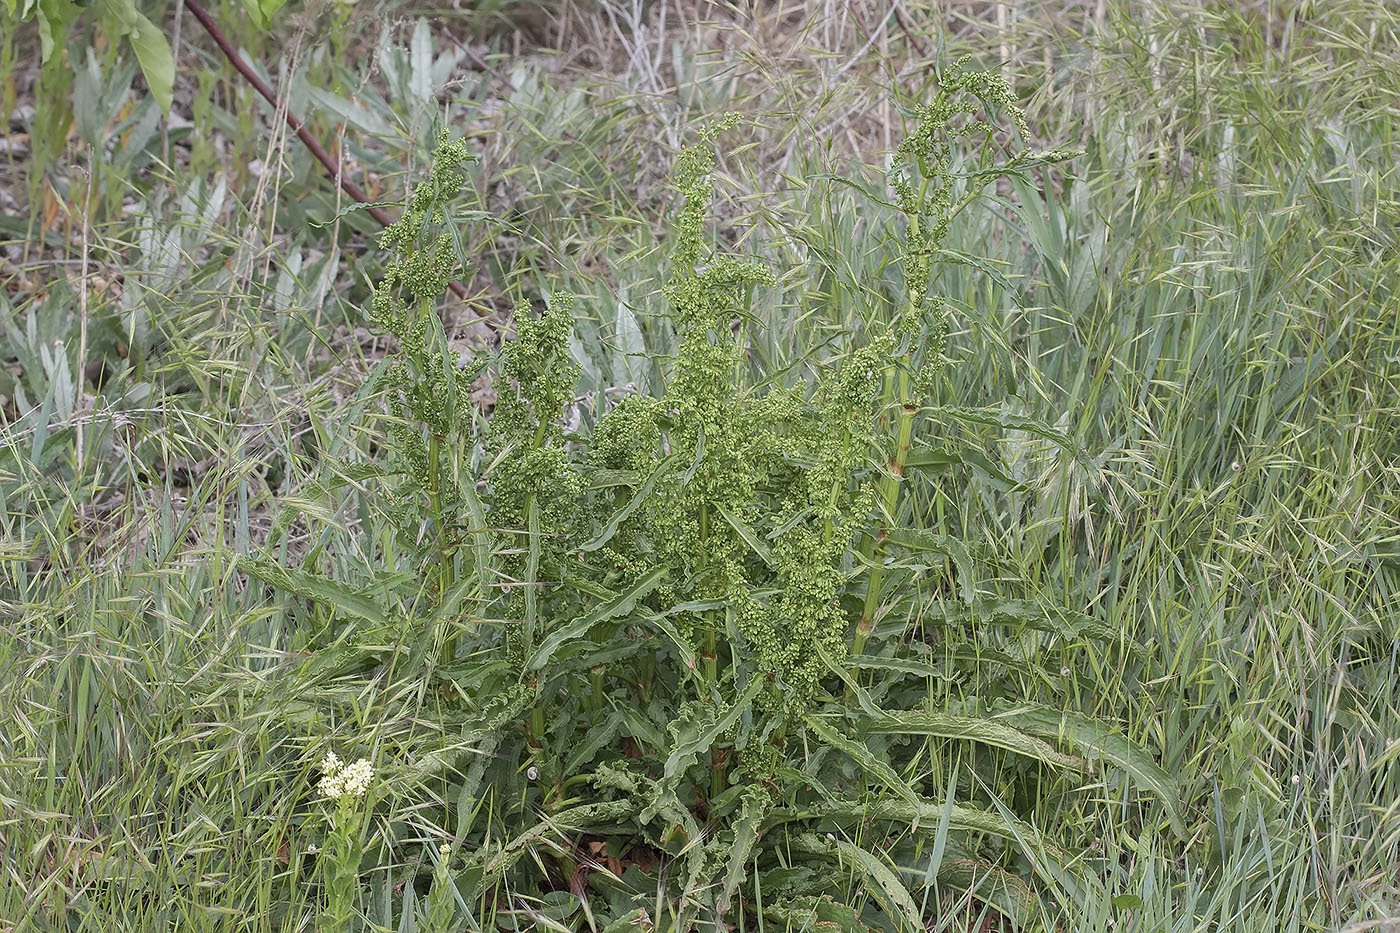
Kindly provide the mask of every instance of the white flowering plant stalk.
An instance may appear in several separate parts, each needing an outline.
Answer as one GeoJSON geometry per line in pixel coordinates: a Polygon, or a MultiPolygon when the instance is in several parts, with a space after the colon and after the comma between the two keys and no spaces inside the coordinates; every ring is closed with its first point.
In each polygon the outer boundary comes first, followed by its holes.
{"type": "MultiPolygon", "coordinates": [[[[678,156],[665,302],[676,351],[658,364],[662,378],[570,425],[578,370],[569,351],[576,299],[560,294],[518,304],[512,339],[460,369],[448,352],[431,300],[445,289],[451,207],[465,148],[443,141],[433,171],[385,242],[400,252],[375,295],[375,321],[399,338],[399,352],[380,372],[395,444],[384,479],[398,536],[391,566],[366,569],[372,579],[409,581],[375,599],[321,577],[248,558],[241,568],[335,613],[340,642],[307,664],[326,680],[417,664],[438,687],[430,713],[454,742],[415,765],[417,778],[451,784],[431,799],[471,802],[492,794],[488,817],[463,835],[456,875],[442,858],[426,885],[433,916],[446,917],[448,880],[473,904],[512,890],[598,898],[592,919],[635,919],[637,880],[624,881],[606,860],[667,867],[646,883],[668,895],[675,928],[743,923],[923,926],[915,902],[936,885],[954,885],[1014,916],[1033,904],[1032,884],[1090,897],[1096,884],[1070,852],[1003,805],[1068,794],[1106,764],[1151,793],[1140,808],[1181,825],[1175,785],[1147,753],[1103,725],[1064,707],[972,692],[990,662],[1017,664],[1049,684],[1060,665],[950,647],[972,622],[1042,631],[1047,639],[1115,639],[1074,608],[981,597],[969,546],[955,537],[909,529],[909,472],[930,449],[920,435],[961,419],[997,425],[983,410],[933,407],[955,304],[936,291],[942,267],[983,268],[975,256],[945,246],[959,215],[996,179],[1065,161],[1073,152],[1029,149],[1029,131],[1002,78],[957,66],[915,120],[888,173],[894,199],[877,201],[901,247],[892,296],[795,378],[753,372],[746,326],[779,278],[767,262],[714,250],[707,228],[716,144],[739,120],[718,119],[678,156]],[[954,776],[925,767],[950,740],[979,749],[954,776]],[[478,431],[468,387],[484,373],[494,375],[495,404],[478,431]],[[936,836],[941,859],[912,881],[887,866],[918,863],[936,836]],[[848,904],[831,898],[833,871],[865,892],[848,904]]],[[[339,835],[326,889],[342,912],[355,834],[339,835]]],[[[359,823],[347,769],[333,771],[338,834],[359,823]]],[[[464,825],[462,812],[440,804],[442,825],[464,825]]]]}
{"type": "Polygon", "coordinates": [[[329,752],[321,763],[322,776],[315,790],[323,805],[327,807],[328,832],[318,860],[322,875],[325,903],[318,919],[317,929],[323,933],[338,933],[349,930],[359,911],[359,873],[362,857],[362,828],[367,811],[366,796],[374,776],[373,766],[366,758],[346,764],[333,752],[329,752]]]}
{"type": "Polygon", "coordinates": [[[450,843],[442,843],[438,849],[436,862],[429,891],[426,915],[422,929],[426,933],[451,933],[455,930],[456,908],[454,885],[451,872],[452,847],[450,843]]]}

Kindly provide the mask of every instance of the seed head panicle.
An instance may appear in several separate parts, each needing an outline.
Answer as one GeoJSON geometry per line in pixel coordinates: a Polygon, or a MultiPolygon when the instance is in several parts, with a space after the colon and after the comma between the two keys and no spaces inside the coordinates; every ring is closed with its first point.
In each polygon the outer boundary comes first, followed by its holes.
{"type": "Polygon", "coordinates": [[[417,541],[424,513],[431,510],[439,523],[443,511],[455,505],[453,493],[437,480],[447,460],[442,440],[471,430],[470,393],[481,366],[460,367],[456,352],[450,348],[435,306],[459,268],[447,206],[457,197],[466,179],[465,163],[470,159],[464,140],[449,141],[445,132],[439,139],[427,180],[415,186],[399,219],[384,231],[380,243],[391,252],[382,278],[374,287],[370,304],[370,325],[397,340],[397,351],[385,360],[379,378],[387,402],[389,435],[402,482],[389,513],[400,529],[400,538],[410,544],[417,541]]]}

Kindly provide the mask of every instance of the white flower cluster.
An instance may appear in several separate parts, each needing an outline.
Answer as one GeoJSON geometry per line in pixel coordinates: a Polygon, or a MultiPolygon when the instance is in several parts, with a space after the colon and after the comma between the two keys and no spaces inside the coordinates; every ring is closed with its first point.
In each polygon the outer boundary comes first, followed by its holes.
{"type": "Polygon", "coordinates": [[[349,765],[344,765],[337,755],[332,752],[327,754],[321,765],[323,776],[318,784],[318,790],[321,795],[333,799],[349,799],[363,796],[367,790],[373,775],[373,768],[368,759],[362,758],[349,765]]]}

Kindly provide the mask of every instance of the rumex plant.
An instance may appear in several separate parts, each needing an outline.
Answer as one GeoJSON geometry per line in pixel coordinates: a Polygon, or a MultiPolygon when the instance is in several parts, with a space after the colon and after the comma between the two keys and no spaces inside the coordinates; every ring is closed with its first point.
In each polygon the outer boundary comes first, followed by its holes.
{"type": "MultiPolygon", "coordinates": [[[[901,241],[902,294],[792,385],[751,377],[744,340],[754,301],[778,280],[766,262],[709,248],[706,225],[716,142],[739,123],[732,115],[707,126],[678,157],[666,300],[678,350],[661,364],[661,381],[599,413],[591,428],[568,429],[577,372],[568,349],[575,300],[567,294],[517,306],[514,339],[460,369],[448,349],[434,308],[455,262],[446,206],[463,178],[464,148],[442,140],[434,169],[383,242],[399,251],[374,296],[374,322],[400,341],[379,375],[394,431],[393,520],[403,547],[380,555],[416,582],[400,590],[398,622],[439,647],[414,654],[441,684],[436,714],[473,745],[474,755],[428,755],[416,776],[460,784],[446,799],[495,798],[483,818],[442,813],[465,830],[458,887],[483,906],[516,889],[596,897],[606,919],[639,923],[638,876],[655,867],[675,929],[752,917],[794,925],[922,927],[916,892],[931,885],[990,878],[977,895],[1015,916],[1032,901],[1018,866],[1078,897],[1090,896],[1096,882],[999,801],[1045,785],[1042,770],[1088,773],[1094,758],[1128,771],[1178,823],[1174,786],[1144,752],[1084,716],[1031,703],[1005,709],[964,697],[955,706],[935,686],[960,674],[907,619],[919,608],[911,574],[931,567],[934,600],[948,619],[974,607],[974,566],[962,543],[906,524],[904,472],[943,362],[952,305],[935,291],[939,264],[977,260],[943,246],[957,217],[994,179],[1070,158],[1067,150],[1029,151],[1025,121],[1000,77],[956,68],[916,119],[889,172],[901,241]],[[988,749],[963,774],[976,806],[955,803],[958,777],[923,768],[950,739],[988,749]],[[496,403],[478,431],[468,387],[493,371],[496,403]],[[830,896],[833,865],[866,894],[845,904],[830,896]],[[891,865],[917,859],[925,866],[922,884],[905,880],[891,865]]],[[[361,621],[375,614],[325,581],[245,559],[243,569],[361,621]]],[[[1103,635],[1073,612],[1001,603],[989,615],[1073,638],[1103,635]]],[[[382,649],[389,614],[364,631],[322,668],[342,674],[382,649]]]]}

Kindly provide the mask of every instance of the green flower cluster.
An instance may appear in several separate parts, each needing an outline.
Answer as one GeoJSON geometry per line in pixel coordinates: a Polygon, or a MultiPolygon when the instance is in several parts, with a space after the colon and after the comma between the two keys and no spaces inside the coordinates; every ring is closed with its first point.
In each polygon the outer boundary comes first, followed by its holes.
{"type": "Polygon", "coordinates": [[[778,594],[763,611],[745,619],[743,630],[764,670],[773,672],[788,702],[801,713],[815,694],[829,663],[840,663],[846,657],[850,620],[840,601],[848,577],[841,565],[875,505],[873,490],[861,481],[869,471],[871,453],[879,447],[874,427],[874,405],[880,386],[879,372],[887,365],[895,341],[887,334],[852,352],[821,389],[825,397],[804,427],[813,466],[794,477],[772,516],[777,535],[772,554],[778,594]]]}
{"type": "MultiPolygon", "coordinates": [[[[592,438],[594,463],[605,468],[650,471],[663,448],[671,463],[669,474],[613,543],[648,551],[671,571],[658,605],[677,602],[724,609],[699,608],[680,616],[680,630],[691,638],[705,663],[705,685],[713,697],[727,677],[759,676],[769,684],[756,701],[773,719],[763,731],[782,736],[788,715],[805,712],[829,664],[843,659],[852,619],[841,603],[851,545],[875,502],[866,480],[875,448],[874,403],[896,342],[892,335],[880,335],[835,364],[815,390],[775,388],[762,395],[743,383],[744,349],[740,338],[750,290],[776,281],[767,266],[706,251],[703,225],[712,196],[713,134],[735,122],[727,117],[702,134],[701,141],[685,149],[676,165],[676,189],[683,200],[674,220],[673,273],[664,290],[681,340],[660,399],[627,399],[600,419],[592,438]]],[[[745,761],[772,761],[771,750],[749,749],[745,761]]]]}
{"type": "Polygon", "coordinates": [[[416,186],[400,219],[384,231],[380,246],[393,251],[383,277],[374,290],[371,307],[371,325],[399,340],[399,352],[388,360],[380,376],[387,393],[393,452],[405,478],[393,513],[402,538],[411,546],[417,543],[424,495],[435,524],[440,557],[449,547],[445,516],[457,505],[449,484],[442,483],[446,451],[443,440],[469,426],[470,387],[481,372],[481,363],[463,369],[448,346],[437,312],[437,300],[446,290],[458,265],[441,205],[451,201],[465,182],[469,155],[464,141],[449,142],[445,132],[439,139],[428,179],[416,186]]]}
{"type": "MultiPolygon", "coordinates": [[[[647,536],[657,555],[672,571],[672,581],[695,580],[690,599],[724,599],[742,582],[746,546],[730,521],[746,519],[775,449],[772,424],[763,406],[741,395],[735,379],[743,360],[734,324],[741,313],[750,288],[776,283],[772,272],[761,264],[728,257],[712,257],[702,266],[705,216],[712,196],[713,135],[737,123],[732,114],[703,132],[701,141],[683,150],[675,169],[676,186],[683,201],[674,224],[673,274],[665,288],[682,341],[668,376],[665,396],[658,400],[628,400],[600,419],[595,435],[602,459],[641,470],[661,439],[677,462],[674,477],[659,485],[648,514],[647,536]],[[635,453],[621,457],[616,451],[630,437],[635,453]]],[[[673,584],[664,595],[679,595],[673,584]]]]}
{"type": "MultiPolygon", "coordinates": [[[[532,315],[528,304],[522,302],[515,311],[516,338],[503,346],[497,366],[497,398],[484,443],[487,459],[496,465],[487,476],[491,524],[508,539],[501,567],[512,596],[510,614],[518,619],[528,613],[533,597],[531,590],[540,580],[560,580],[582,489],[565,440],[564,422],[579,372],[569,357],[568,342],[572,327],[574,300],[569,294],[556,294],[538,316],[532,315]],[[525,585],[520,592],[514,590],[516,582],[525,585]]],[[[533,618],[523,627],[512,627],[511,655],[519,661],[533,635],[533,618]]]]}
{"type": "Polygon", "coordinates": [[[999,74],[965,71],[966,58],[954,64],[934,100],[913,110],[919,124],[900,144],[888,177],[897,204],[908,220],[902,258],[908,302],[897,326],[903,356],[923,345],[922,364],[916,368],[915,393],[924,397],[931,391],[942,362],[949,312],[943,297],[927,294],[934,263],[953,218],[991,179],[1005,173],[1005,166],[985,171],[981,165],[960,173],[954,159],[968,147],[962,141],[975,133],[992,140],[997,127],[977,114],[993,110],[1007,113],[1021,142],[1028,145],[1031,137],[1022,109],[1016,105],[1007,81],[999,74]]]}
{"type": "Polygon", "coordinates": [[[574,298],[568,294],[556,294],[537,318],[524,302],[515,311],[516,339],[506,344],[499,356],[496,403],[487,429],[486,452],[492,460],[500,459],[500,465],[489,476],[493,524],[500,528],[555,538],[569,527],[581,488],[565,445],[564,420],[573,398],[573,389],[579,371],[569,358],[568,341],[572,326],[574,298]]]}

